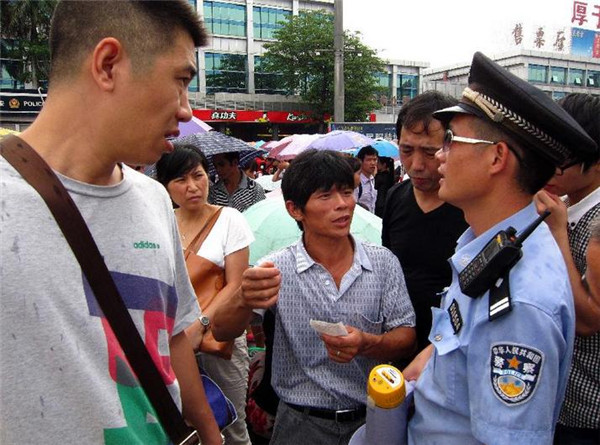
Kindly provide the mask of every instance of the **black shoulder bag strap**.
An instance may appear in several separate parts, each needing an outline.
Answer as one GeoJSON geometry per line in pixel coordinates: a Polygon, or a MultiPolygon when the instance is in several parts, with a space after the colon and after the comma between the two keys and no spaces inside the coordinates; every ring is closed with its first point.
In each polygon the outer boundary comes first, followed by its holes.
{"type": "Polygon", "coordinates": [[[26,142],[11,134],[0,141],[0,153],[43,198],[76,257],[93,291],[99,305],[107,319],[127,358],[157,414],[161,424],[174,444],[191,445],[199,443],[198,435],[188,427],[167,388],[134,324],[95,242],[81,214],[65,188],[49,166],[26,142]]]}

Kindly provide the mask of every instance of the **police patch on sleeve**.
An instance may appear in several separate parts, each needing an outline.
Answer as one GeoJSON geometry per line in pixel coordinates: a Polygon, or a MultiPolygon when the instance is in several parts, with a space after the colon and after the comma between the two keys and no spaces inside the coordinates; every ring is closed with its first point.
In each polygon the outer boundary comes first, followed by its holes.
{"type": "Polygon", "coordinates": [[[528,346],[508,343],[498,343],[491,346],[491,370],[490,377],[492,387],[496,396],[504,403],[508,405],[514,405],[525,403],[534,393],[540,378],[544,360],[543,352],[528,346]]]}

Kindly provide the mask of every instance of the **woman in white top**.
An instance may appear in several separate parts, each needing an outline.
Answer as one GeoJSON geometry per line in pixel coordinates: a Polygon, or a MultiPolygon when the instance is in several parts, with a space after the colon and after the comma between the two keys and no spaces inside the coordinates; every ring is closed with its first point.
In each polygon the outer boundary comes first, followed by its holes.
{"type": "MultiPolygon", "coordinates": [[[[207,203],[209,187],[208,164],[205,156],[191,145],[175,145],[174,152],[163,155],[156,165],[156,177],[167,189],[176,207],[175,213],[181,238],[182,245],[185,250],[219,207],[207,203]]],[[[216,305],[220,301],[226,301],[233,292],[240,286],[243,271],[248,268],[250,242],[254,241],[253,233],[241,213],[233,208],[225,207],[205,240],[196,254],[211,261],[225,270],[225,287],[217,294],[215,302],[201,312],[210,319],[216,305]]],[[[211,378],[216,381],[236,407],[238,420],[223,431],[228,445],[251,445],[245,421],[245,410],[249,365],[249,360],[245,334],[235,340],[233,355],[230,361],[212,355],[201,353],[197,354],[198,362],[211,378]]],[[[198,321],[185,330],[195,349],[199,348],[205,328],[198,321]]]]}

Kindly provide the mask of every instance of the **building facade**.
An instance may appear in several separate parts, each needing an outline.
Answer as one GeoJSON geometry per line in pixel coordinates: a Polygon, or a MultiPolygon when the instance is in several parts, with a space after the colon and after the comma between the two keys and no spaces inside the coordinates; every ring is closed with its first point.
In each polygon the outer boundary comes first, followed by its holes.
{"type": "Polygon", "coordinates": [[[430,66],[428,62],[424,62],[401,60],[393,60],[386,64],[384,73],[380,73],[376,76],[379,82],[379,86],[384,87],[386,92],[381,94],[378,98],[381,108],[374,112],[377,122],[395,122],[397,114],[402,104],[418,95],[422,90],[422,81],[425,70],[430,66]]]}
{"type": "MultiPolygon", "coordinates": [[[[197,117],[207,121],[218,130],[232,133],[246,139],[258,138],[262,139],[278,138],[288,134],[312,132],[323,129],[307,117],[308,106],[297,96],[288,95],[277,87],[277,73],[265,72],[261,66],[261,59],[265,51],[264,44],[273,41],[274,32],[282,26],[277,23],[307,10],[322,10],[334,14],[334,0],[189,0],[202,17],[211,38],[208,46],[198,51],[198,74],[190,86],[190,98],[197,117]]],[[[377,75],[378,83],[386,90],[377,98],[382,107],[381,111],[375,111],[370,118],[380,121],[390,121],[402,102],[419,94],[423,70],[430,65],[424,62],[404,61],[392,61],[387,64],[384,72],[377,75]]]]}
{"type": "MultiPolygon", "coordinates": [[[[262,139],[278,139],[292,133],[312,133],[324,130],[323,125],[310,118],[309,107],[297,96],[287,94],[278,87],[277,74],[263,70],[261,61],[265,51],[264,44],[274,41],[274,32],[281,27],[280,22],[308,10],[323,10],[328,13],[334,13],[334,0],[188,0],[201,16],[210,35],[208,46],[197,50],[198,73],[189,86],[190,100],[195,115],[220,131],[234,135],[248,141],[262,139]]],[[[600,51],[588,56],[521,49],[496,56],[492,58],[518,76],[534,84],[556,99],[573,91],[600,95],[600,51]]],[[[371,120],[384,123],[395,122],[400,108],[407,100],[426,90],[440,90],[458,98],[467,84],[469,64],[463,63],[440,68],[429,68],[429,62],[394,60],[388,61],[383,72],[375,75],[382,92],[377,98],[381,108],[372,113],[371,120]]],[[[4,66],[15,61],[0,58],[1,65],[0,78],[0,125],[23,130],[35,117],[45,101],[45,90],[26,90],[27,85],[17,85],[4,66]]]]}
{"type": "MultiPolygon", "coordinates": [[[[514,74],[541,89],[556,100],[561,98],[570,93],[582,93],[600,96],[600,58],[596,58],[550,52],[520,49],[515,51],[497,55],[490,55],[491,58],[514,74]]],[[[438,90],[459,98],[463,89],[467,86],[470,64],[458,64],[451,66],[426,70],[423,79],[423,90],[438,90]]]]}

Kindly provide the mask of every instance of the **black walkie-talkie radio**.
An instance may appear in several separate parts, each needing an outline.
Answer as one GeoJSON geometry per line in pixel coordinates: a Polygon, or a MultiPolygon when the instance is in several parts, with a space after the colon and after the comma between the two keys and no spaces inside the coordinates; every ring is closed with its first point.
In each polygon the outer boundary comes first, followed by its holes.
{"type": "Polygon", "coordinates": [[[473,298],[479,297],[492,287],[500,278],[518,262],[522,255],[521,248],[523,242],[551,212],[545,211],[516,238],[516,230],[512,227],[498,232],[493,238],[458,275],[462,293],[473,298]]]}

